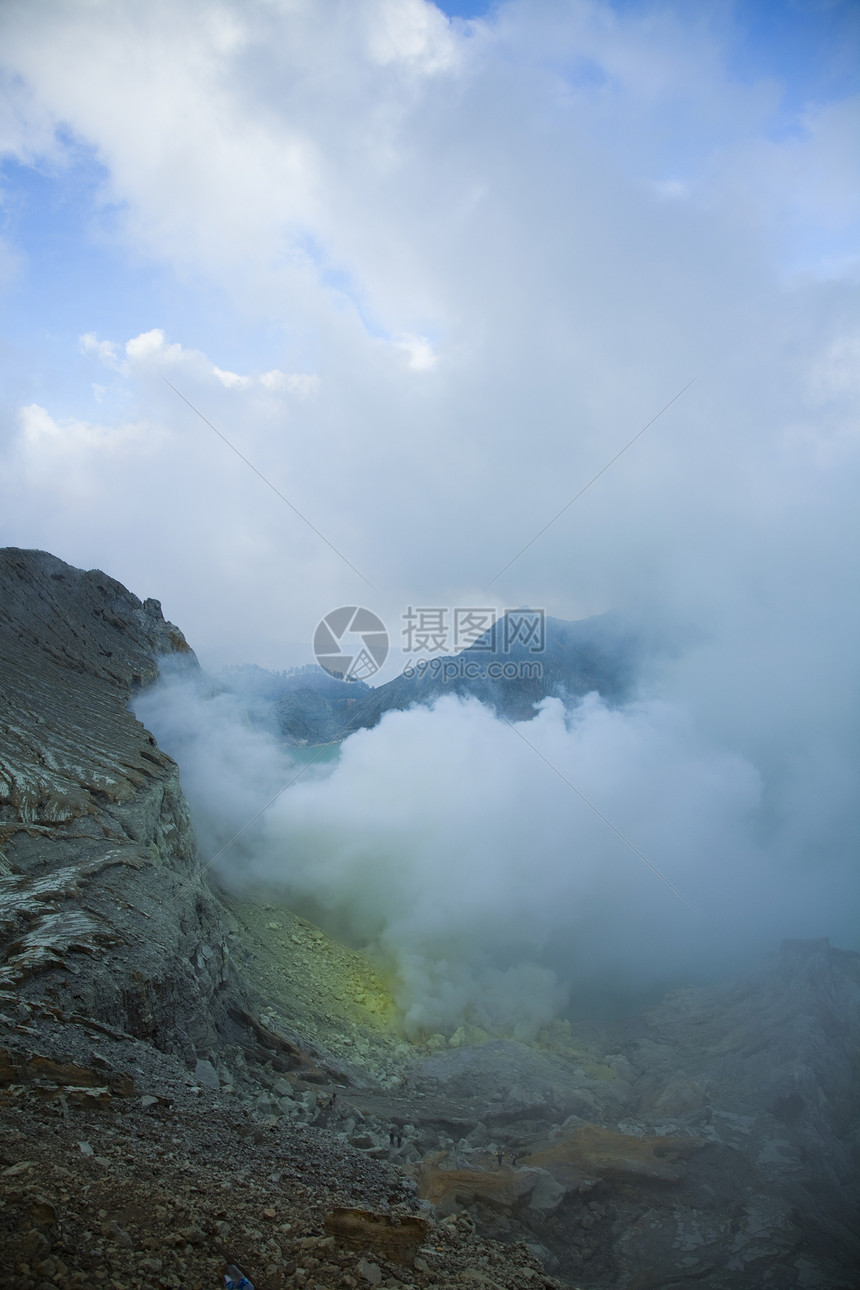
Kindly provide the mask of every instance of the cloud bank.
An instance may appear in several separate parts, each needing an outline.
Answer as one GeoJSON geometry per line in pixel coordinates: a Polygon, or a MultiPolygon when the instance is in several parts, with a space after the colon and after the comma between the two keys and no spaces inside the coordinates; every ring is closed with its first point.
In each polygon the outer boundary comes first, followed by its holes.
{"type": "Polygon", "coordinates": [[[408,1036],[451,1032],[464,1021],[529,1037],[566,1008],[587,1012],[612,997],[627,1004],[660,988],[735,972],[780,937],[830,935],[842,943],[855,939],[856,926],[844,903],[857,898],[857,879],[850,877],[850,856],[831,845],[824,860],[814,842],[826,808],[793,777],[780,786],[792,803],[769,804],[764,775],[746,757],[709,739],[679,706],[651,696],[611,709],[594,693],[567,711],[559,700],[545,700],[535,720],[510,726],[474,700],[440,699],[433,707],[386,714],[378,726],[349,736],[335,761],[308,766],[308,756],[288,751],[235,694],[209,694],[182,677],[170,679],[137,700],[136,713],[177,758],[204,848],[220,881],[239,890],[250,884],[273,890],[334,933],[372,953],[389,970],[408,1036]],[[222,850],[279,792],[275,802],[238,841],[222,850]]]}

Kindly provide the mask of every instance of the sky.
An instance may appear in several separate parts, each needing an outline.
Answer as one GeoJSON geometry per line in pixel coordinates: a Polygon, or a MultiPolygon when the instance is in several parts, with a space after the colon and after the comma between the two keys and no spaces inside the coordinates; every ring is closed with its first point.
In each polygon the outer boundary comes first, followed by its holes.
{"type": "Polygon", "coordinates": [[[142,596],[156,595],[207,660],[281,666],[307,661],[315,623],[340,604],[367,603],[398,639],[410,605],[537,604],[575,618],[639,598],[671,607],[720,593],[734,551],[772,557],[767,531],[791,537],[799,507],[827,510],[827,489],[844,487],[857,389],[858,66],[860,17],[853,3],[625,4],[543,2],[437,7],[423,0],[226,4],[15,4],[2,6],[2,436],[3,486],[0,541],[48,548],[76,565],[103,567],[142,596]],[[562,519],[484,593],[485,584],[691,379],[695,383],[562,519]],[[269,482],[264,484],[164,381],[169,380],[269,482]],[[273,490],[277,489],[332,546],[328,546],[273,490]]]}
{"type": "MultiPolygon", "coordinates": [[[[634,0],[522,0],[438,6],[426,0],[283,0],[59,3],[6,0],[0,11],[0,544],[46,548],[76,566],[103,568],[140,596],[158,598],[208,667],[247,662],[280,669],[309,661],[316,624],[339,605],[366,605],[388,626],[394,669],[405,615],[412,607],[531,606],[570,620],[614,609],[656,622],[680,642],[672,664],[650,677],[628,735],[647,724],[670,772],[687,735],[665,744],[662,703],[715,767],[745,766],[731,818],[748,815],[745,846],[822,875],[814,914],[803,920],[798,893],[780,926],[816,931],[847,924],[856,721],[858,411],[860,407],[860,10],[852,0],[707,0],[695,5],[634,0]]],[[[457,738],[458,714],[441,712],[438,728],[457,738]]]]}

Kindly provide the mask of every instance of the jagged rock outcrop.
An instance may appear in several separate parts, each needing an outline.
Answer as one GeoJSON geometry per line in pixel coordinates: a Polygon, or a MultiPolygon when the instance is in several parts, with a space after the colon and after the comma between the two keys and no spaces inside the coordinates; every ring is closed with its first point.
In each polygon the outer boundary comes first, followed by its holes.
{"type": "Polygon", "coordinates": [[[0,862],[4,871],[0,909],[0,986],[51,1004],[62,1014],[92,1016],[190,1058],[214,1044],[217,1001],[226,981],[228,952],[216,909],[196,857],[194,837],[176,766],[127,708],[133,689],[157,679],[159,657],[169,653],[193,669],[197,662],[180,630],[164,620],[158,601],[141,601],[104,573],[78,571],[45,552],[8,549],[0,552],[0,862]]]}

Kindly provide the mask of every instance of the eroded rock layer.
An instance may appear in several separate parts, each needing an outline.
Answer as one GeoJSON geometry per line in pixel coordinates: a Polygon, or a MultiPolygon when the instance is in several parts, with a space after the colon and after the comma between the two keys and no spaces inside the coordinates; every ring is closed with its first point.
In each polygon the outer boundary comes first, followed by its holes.
{"type": "Polygon", "coordinates": [[[78,571],[45,553],[11,549],[0,553],[0,847],[6,872],[1,913],[0,985],[53,1004],[61,1013],[91,1015],[163,1046],[190,1053],[212,1029],[211,1001],[225,980],[224,948],[209,936],[211,899],[196,868],[194,837],[176,766],[127,708],[132,689],[156,679],[158,656],[171,652],[195,667],[196,661],[180,630],[165,621],[157,600],[141,601],[103,573],[78,571]],[[197,953],[205,943],[208,956],[196,967],[197,953]]]}

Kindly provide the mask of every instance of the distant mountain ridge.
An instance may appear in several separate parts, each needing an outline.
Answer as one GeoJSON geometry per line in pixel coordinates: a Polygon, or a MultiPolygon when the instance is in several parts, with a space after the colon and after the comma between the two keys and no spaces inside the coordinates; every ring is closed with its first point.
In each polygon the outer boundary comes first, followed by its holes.
{"type": "MultiPolygon", "coordinates": [[[[609,703],[620,703],[631,695],[647,644],[643,632],[619,614],[611,612],[572,622],[546,616],[541,649],[517,638],[505,644],[505,616],[465,650],[453,655],[430,655],[392,680],[374,688],[358,681],[341,681],[322,670],[304,669],[298,675],[271,674],[272,685],[268,690],[255,669],[254,686],[240,685],[244,691],[253,690],[257,699],[265,692],[274,707],[278,732],[292,746],[307,746],[334,742],[356,729],[374,727],[386,712],[429,704],[446,695],[476,699],[510,720],[527,720],[535,715],[537,705],[548,696],[571,702],[595,690],[609,703]]],[[[222,678],[227,688],[232,688],[229,673],[222,678]]]]}

